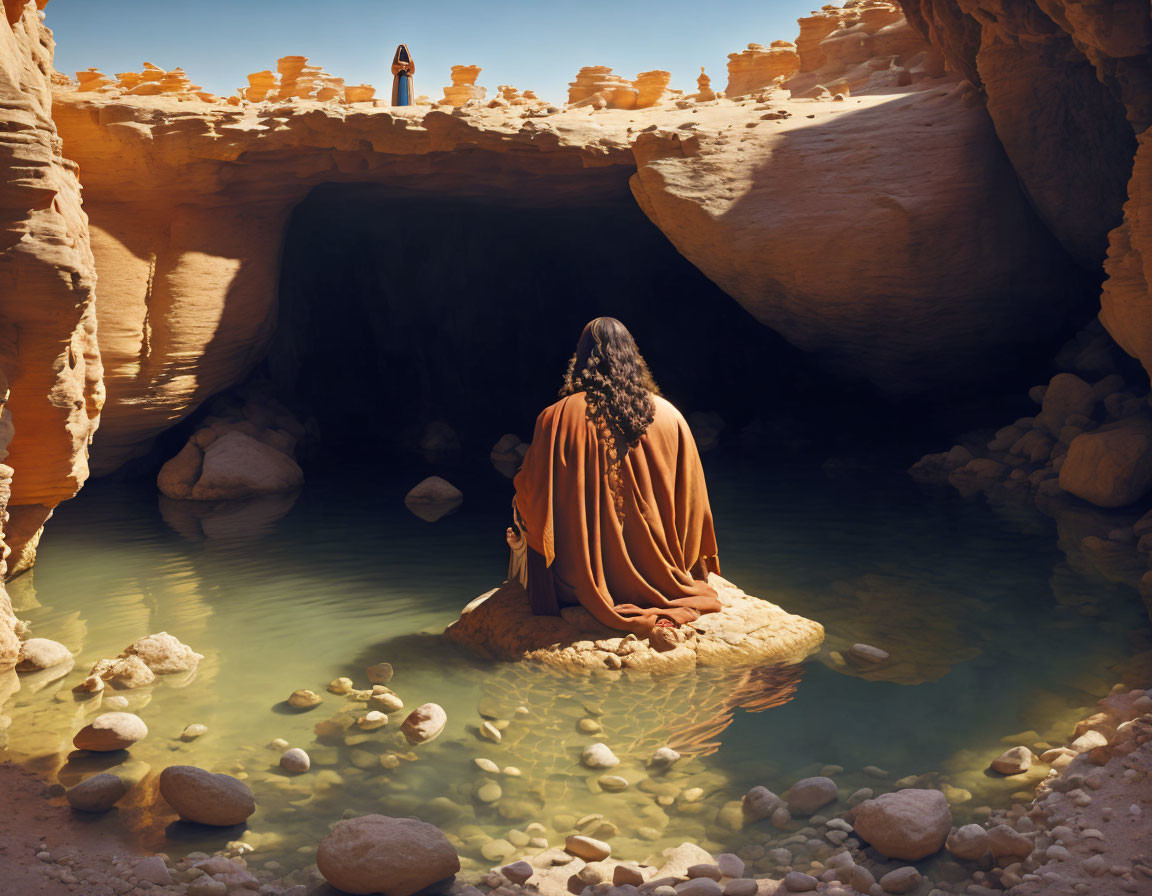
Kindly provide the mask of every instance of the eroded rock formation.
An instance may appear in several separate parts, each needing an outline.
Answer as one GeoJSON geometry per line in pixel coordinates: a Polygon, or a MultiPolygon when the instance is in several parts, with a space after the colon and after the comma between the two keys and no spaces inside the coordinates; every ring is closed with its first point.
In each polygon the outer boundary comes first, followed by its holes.
{"type": "Polygon", "coordinates": [[[998,135],[1033,203],[1050,229],[1082,264],[1095,267],[1107,256],[1101,319],[1118,343],[1152,370],[1152,307],[1150,296],[1152,245],[1148,221],[1150,171],[1149,126],[1152,122],[1152,20],[1148,2],[1000,2],[996,0],[902,0],[909,19],[946,56],[950,64],[983,90],[998,135]]]}
{"type": "Polygon", "coordinates": [[[756,90],[772,85],[777,79],[789,77],[799,71],[800,59],[794,43],[777,39],[767,48],[751,42],[746,49],[738,53],[729,54],[728,63],[729,80],[724,92],[727,97],[732,98],[749,94],[756,90]]]}
{"type": "Polygon", "coordinates": [[[316,185],[337,182],[404,183],[406,195],[493,198],[533,205],[587,204],[623,194],[633,163],[624,132],[606,141],[600,126],[579,120],[561,130],[507,116],[503,110],[477,110],[469,120],[432,110],[417,122],[374,107],[283,107],[205,105],[192,112],[164,97],[119,98],[62,91],[54,110],[67,147],[85,168],[86,200],[101,281],[99,308],[108,387],[114,396],[102,423],[93,462],[104,472],[148,448],[149,440],[178,421],[207,398],[242,380],[261,357],[274,327],[281,238],[289,213],[316,185]],[[525,196],[517,185],[530,178],[534,188],[525,196]]]}
{"type": "Polygon", "coordinates": [[[1043,342],[1063,324],[1079,296],[1071,263],[1042,225],[1019,190],[975,89],[954,79],[938,79],[922,90],[869,95],[846,103],[804,101],[766,104],[767,112],[739,128],[708,131],[704,119],[694,133],[643,133],[634,145],[639,170],[631,182],[638,203],[680,252],[763,322],[850,376],[864,377],[892,394],[923,393],[988,373],[971,367],[970,359],[1011,355],[1026,330],[1043,342]]]}
{"type": "Polygon", "coordinates": [[[348,103],[369,101],[374,97],[375,88],[369,85],[344,85],[344,79],[330,75],[320,67],[307,65],[307,56],[286,56],[278,60],[276,73],[266,70],[248,75],[249,87],[237,89],[236,96],[229,98],[228,102],[235,105],[240,102],[283,101],[295,99],[310,99],[322,102],[338,101],[348,103]]]}
{"type": "Polygon", "coordinates": [[[35,3],[6,2],[9,24],[0,28],[0,161],[5,173],[0,180],[0,296],[4,297],[0,333],[0,369],[6,378],[2,394],[11,393],[4,411],[14,429],[5,463],[18,472],[11,481],[10,517],[3,530],[12,552],[9,569],[17,572],[31,563],[40,527],[59,502],[73,496],[88,476],[86,447],[96,426],[104,395],[97,342],[94,297],[95,271],[75,163],[65,159],[52,115],[52,38],[35,3]]]}
{"type": "Polygon", "coordinates": [[[606,66],[588,66],[580,69],[574,81],[569,84],[568,106],[572,107],[591,106],[598,109],[639,109],[652,107],[670,96],[669,86],[671,77],[669,72],[658,70],[640,73],[634,81],[613,73],[611,68],[606,66]]]}
{"type": "Polygon", "coordinates": [[[910,84],[922,77],[939,77],[944,71],[943,60],[939,52],[925,42],[921,35],[909,25],[897,3],[892,0],[851,0],[842,7],[828,6],[808,17],[800,19],[800,34],[796,42],[799,59],[798,73],[785,84],[795,96],[805,96],[821,85],[834,95],[910,84]]]}
{"type": "Polygon", "coordinates": [[[470,101],[482,101],[486,95],[486,89],[475,84],[482,69],[478,66],[453,65],[451,69],[451,76],[452,84],[444,88],[444,102],[454,107],[461,107],[470,101]]]}

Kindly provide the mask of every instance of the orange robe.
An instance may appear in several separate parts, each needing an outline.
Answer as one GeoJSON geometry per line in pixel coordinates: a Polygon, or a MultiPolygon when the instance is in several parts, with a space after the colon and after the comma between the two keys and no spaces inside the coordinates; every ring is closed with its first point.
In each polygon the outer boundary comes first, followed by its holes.
{"type": "Polygon", "coordinates": [[[558,594],[584,606],[598,621],[614,629],[646,634],[662,615],[680,623],[721,608],[715,591],[706,581],[709,572],[719,572],[713,522],[699,455],[687,422],[672,404],[654,395],[655,418],[639,442],[624,458],[620,471],[624,508],[623,524],[617,516],[607,478],[607,451],[593,423],[587,418],[584,394],[577,392],[544,409],[537,420],[532,442],[515,480],[516,506],[529,547],[542,555],[554,576],[558,594]]]}

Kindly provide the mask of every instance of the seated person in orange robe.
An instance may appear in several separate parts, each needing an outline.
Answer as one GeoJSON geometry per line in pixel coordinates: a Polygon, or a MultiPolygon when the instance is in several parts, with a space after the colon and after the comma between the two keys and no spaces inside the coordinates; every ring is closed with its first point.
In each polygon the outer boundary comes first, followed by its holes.
{"type": "Polygon", "coordinates": [[[605,626],[645,636],[657,625],[682,625],[721,608],[715,589],[707,582],[708,572],[719,572],[715,534],[703,472],[694,439],[683,416],[660,393],[630,333],[617,319],[596,318],[584,328],[557,402],[539,414],[530,448],[514,481],[516,522],[523,535],[509,528],[508,541],[514,547],[526,540],[527,588],[535,614],[558,614],[560,606],[581,604],[605,626]]]}

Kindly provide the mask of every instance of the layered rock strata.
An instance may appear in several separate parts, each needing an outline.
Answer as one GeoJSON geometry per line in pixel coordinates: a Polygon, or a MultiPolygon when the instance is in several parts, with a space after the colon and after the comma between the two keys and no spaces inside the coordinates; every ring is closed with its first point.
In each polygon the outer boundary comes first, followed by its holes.
{"type": "Polygon", "coordinates": [[[65,158],[52,113],[52,38],[35,3],[7,2],[9,24],[0,27],[0,161],[6,176],[0,178],[0,296],[4,297],[0,337],[0,370],[4,374],[5,430],[14,425],[5,463],[14,470],[5,536],[10,549],[9,572],[17,572],[31,565],[40,528],[57,504],[75,494],[88,476],[87,445],[95,429],[104,397],[101,365],[96,337],[95,268],[75,163],[65,158]]]}
{"type": "Polygon", "coordinates": [[[795,96],[805,96],[822,85],[834,95],[879,88],[904,86],[925,77],[940,77],[944,72],[944,57],[909,25],[897,3],[886,0],[856,0],[841,7],[827,6],[810,16],[799,20],[800,34],[797,39],[798,71],[785,83],[795,96]]]}
{"type": "Polygon", "coordinates": [[[743,52],[729,54],[728,70],[729,78],[724,94],[730,98],[747,95],[759,89],[773,85],[778,79],[788,78],[799,70],[800,60],[794,43],[777,39],[768,48],[751,42],[743,52]]]}
{"type": "Polygon", "coordinates": [[[486,96],[486,89],[475,84],[482,68],[475,65],[455,65],[451,67],[452,84],[444,88],[444,103],[454,107],[461,107],[471,101],[482,101],[486,96]]]}
{"type": "Polygon", "coordinates": [[[702,121],[691,131],[642,133],[633,145],[638,167],[631,188],[642,209],[684,256],[761,321],[848,376],[867,379],[891,394],[926,393],[984,376],[989,368],[971,365],[970,358],[1010,357],[1025,330],[1042,342],[1053,337],[1082,296],[1072,263],[1036,217],[1000,149],[980,98],[968,84],[945,78],[922,82],[926,88],[854,97],[851,103],[768,101],[759,116],[713,132],[702,121]],[[970,228],[957,227],[958,220],[979,221],[970,228]]]}
{"type": "Polygon", "coordinates": [[[1030,199],[1049,228],[1081,263],[1092,268],[1104,261],[1108,277],[1103,289],[1101,320],[1122,347],[1152,370],[1152,304],[1150,296],[1152,243],[1148,212],[1152,165],[1148,129],[1152,122],[1152,18],[1148,2],[1090,3],[984,0],[901,0],[909,21],[963,74],[982,90],[999,138],[1030,199]]]}
{"type": "Polygon", "coordinates": [[[606,66],[588,66],[580,69],[575,79],[569,86],[568,103],[570,107],[592,106],[598,109],[638,109],[649,108],[661,102],[673,94],[669,89],[671,75],[668,71],[655,70],[638,74],[634,81],[613,73],[611,68],[606,66]]]}

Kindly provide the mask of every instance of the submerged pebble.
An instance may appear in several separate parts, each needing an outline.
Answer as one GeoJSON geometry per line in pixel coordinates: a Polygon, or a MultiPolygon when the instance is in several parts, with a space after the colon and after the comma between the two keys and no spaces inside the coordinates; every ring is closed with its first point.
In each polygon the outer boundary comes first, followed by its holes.
{"type": "Polygon", "coordinates": [[[301,773],[309,771],[311,764],[311,760],[307,752],[300,748],[292,748],[285,751],[281,756],[279,762],[280,767],[284,770],[293,773],[301,773]]]}
{"type": "Polygon", "coordinates": [[[590,862],[597,862],[608,858],[611,854],[611,847],[606,843],[594,838],[582,835],[571,835],[566,838],[564,851],[590,862]]]}
{"type": "Polygon", "coordinates": [[[494,782],[488,782],[480,786],[476,792],[477,799],[484,803],[493,803],[499,800],[503,795],[502,788],[494,782]]]}
{"type": "Polygon", "coordinates": [[[361,730],[370,731],[376,730],[385,726],[388,724],[388,716],[379,711],[374,710],[369,712],[365,715],[357,719],[356,724],[361,730]]]}
{"type": "Polygon", "coordinates": [[[332,693],[338,695],[345,695],[351,693],[354,689],[354,683],[350,678],[344,677],[339,677],[328,684],[327,690],[332,693]]]}
{"type": "Polygon", "coordinates": [[[674,750],[665,746],[656,750],[650,758],[648,762],[649,767],[654,769],[661,770],[669,768],[681,758],[681,754],[674,750]]]}
{"type": "Polygon", "coordinates": [[[588,768],[609,768],[618,765],[620,761],[613,753],[608,746],[602,743],[594,743],[583,750],[581,757],[581,763],[588,768]]]}
{"type": "Polygon", "coordinates": [[[479,732],[481,737],[495,743],[500,743],[503,737],[500,729],[495,726],[491,721],[485,721],[480,724],[479,732]]]}
{"type": "Polygon", "coordinates": [[[116,775],[108,773],[101,773],[87,779],[68,790],[65,795],[68,802],[73,808],[88,812],[104,812],[110,810],[118,800],[127,794],[131,787],[129,783],[116,775]]]}
{"type": "Polygon", "coordinates": [[[379,693],[374,692],[368,699],[368,709],[389,713],[396,712],[404,708],[403,702],[398,696],[391,692],[379,693]]]}
{"type": "Polygon", "coordinates": [[[287,699],[287,703],[294,708],[311,708],[318,705],[322,702],[322,698],[313,691],[306,689],[301,689],[293,692],[287,699]]]}
{"type": "Polygon", "coordinates": [[[1027,746],[1016,746],[1006,751],[991,761],[991,769],[1006,776],[1022,774],[1030,769],[1032,765],[1032,752],[1027,746]]]}
{"type": "Polygon", "coordinates": [[[369,682],[374,685],[387,685],[392,679],[394,674],[393,665],[383,662],[367,667],[366,674],[369,682]]]}
{"type": "Polygon", "coordinates": [[[181,739],[185,741],[192,741],[206,734],[208,730],[206,726],[202,724],[191,724],[186,726],[181,735],[181,739]]]}
{"type": "Polygon", "coordinates": [[[419,744],[426,743],[436,738],[443,730],[447,722],[447,715],[443,708],[433,703],[426,703],[412,711],[405,720],[401,730],[407,740],[412,744],[419,744]]]}

